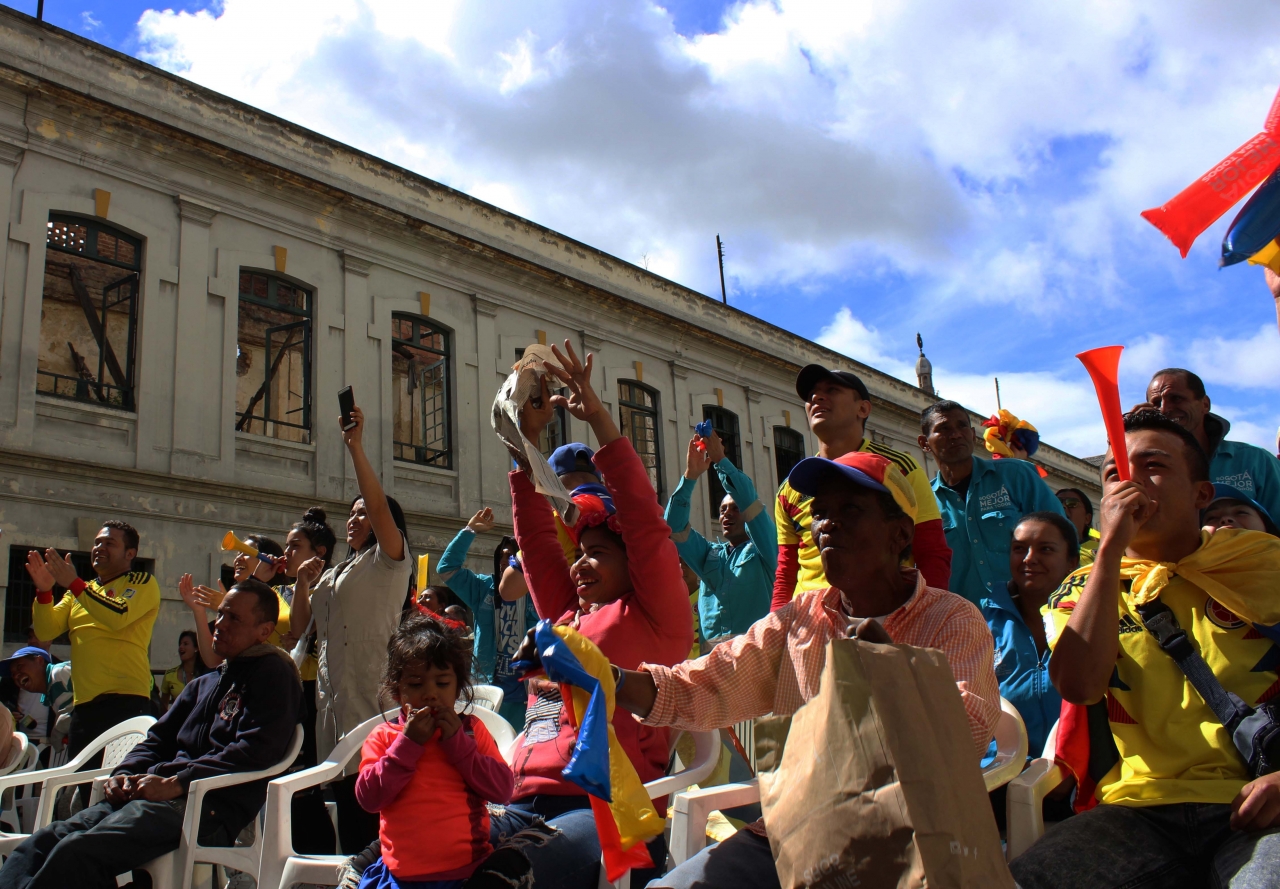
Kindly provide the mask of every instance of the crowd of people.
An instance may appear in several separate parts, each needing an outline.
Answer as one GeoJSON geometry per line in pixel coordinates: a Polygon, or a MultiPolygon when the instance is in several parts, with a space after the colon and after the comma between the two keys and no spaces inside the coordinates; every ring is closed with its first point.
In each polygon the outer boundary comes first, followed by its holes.
{"type": "MultiPolygon", "coordinates": [[[[530,632],[540,619],[571,625],[611,662],[616,685],[615,736],[643,782],[666,773],[675,735],[792,713],[817,694],[828,640],[844,637],[941,649],[948,659],[971,730],[975,768],[989,754],[1003,696],[1023,716],[1033,756],[1044,749],[1054,726],[1086,725],[1088,759],[1047,803],[1061,821],[1010,865],[1021,887],[1280,885],[1280,781],[1261,730],[1257,757],[1242,747],[1241,719],[1256,727],[1280,698],[1280,529],[1280,460],[1262,449],[1230,440],[1197,375],[1183,369],[1160,370],[1126,421],[1127,472],[1106,454],[1100,503],[1078,488],[1051,489],[1031,461],[980,457],[969,411],[945,400],[922,411],[919,446],[939,467],[932,484],[917,460],[867,437],[872,398],[856,374],[810,364],[795,380],[819,451],[794,467],[768,506],[713,432],[689,440],[683,476],[663,510],[641,459],[591,385],[593,355],[582,360],[567,342],[520,413],[520,432],[535,443],[561,408],[589,426],[597,447],[567,443],[548,458],[577,508],[570,524],[536,488],[526,454],[514,448],[510,485],[514,533],[496,542],[489,574],[466,567],[473,545],[498,526],[493,509],[480,509],[452,539],[436,565],[436,582],[417,590],[403,509],[383,491],[361,444],[365,417],[357,407],[342,434],[360,486],[346,519],[344,559],[323,509],[311,508],[277,540],[264,533],[248,538],[257,555],[238,554],[225,590],[182,577],[178,589],[195,622],[179,639],[179,663],[157,687],[162,717],[106,784],[104,799],[32,835],[0,866],[0,888],[100,884],[178,846],[188,785],[199,777],[259,769],[279,761],[301,731],[297,769],[318,763],[355,727],[392,709],[339,780],[293,799],[293,845],[300,853],[343,853],[349,885],[382,889],[509,886],[595,887],[602,851],[591,799],[565,776],[577,732],[557,684],[519,670],[537,657],[530,632]],[[689,524],[698,479],[713,471],[726,494],[718,505],[719,539],[710,540],[689,524]],[[477,683],[502,689],[501,714],[519,733],[503,752],[470,703],[477,683]],[[691,611],[687,572],[697,576],[696,606],[691,611]],[[337,804],[336,835],[325,801],[337,804]]],[[[154,711],[149,646],[161,592],[152,575],[134,569],[139,533],[117,520],[106,522],[92,545],[93,580],[81,580],[69,556],[32,550],[26,567],[37,590],[30,643],[0,665],[22,693],[7,726],[44,742],[63,729],[72,755],[118,722],[154,711]],[[67,635],[71,662],[56,663],[44,641],[67,635]]],[[[637,886],[777,887],[763,818],[668,871],[664,838],[648,843],[654,868],[631,875],[637,886]]],[[[232,842],[264,803],[265,781],[210,793],[200,819],[201,842],[232,842]]]]}

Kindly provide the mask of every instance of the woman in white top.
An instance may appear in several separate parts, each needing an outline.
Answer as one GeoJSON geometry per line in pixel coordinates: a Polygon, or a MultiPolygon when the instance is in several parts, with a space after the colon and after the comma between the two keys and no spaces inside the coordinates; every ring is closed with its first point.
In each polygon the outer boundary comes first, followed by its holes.
{"type": "MultiPolygon", "coordinates": [[[[346,560],[325,571],[314,584],[310,597],[298,595],[298,588],[307,586],[307,564],[300,569],[293,604],[293,620],[304,627],[313,613],[318,642],[317,705],[317,755],[325,759],[344,734],[385,709],[379,699],[379,683],[388,640],[398,625],[413,566],[408,546],[403,511],[395,500],[386,496],[362,446],[364,414],[357,406],[350,416],[355,425],[341,434],[353,461],[360,494],[352,503],[346,530],[350,554],[346,560]]],[[[340,844],[349,853],[364,849],[378,834],[378,815],[364,812],[354,799],[354,772],[333,785],[338,812],[340,844]]]]}

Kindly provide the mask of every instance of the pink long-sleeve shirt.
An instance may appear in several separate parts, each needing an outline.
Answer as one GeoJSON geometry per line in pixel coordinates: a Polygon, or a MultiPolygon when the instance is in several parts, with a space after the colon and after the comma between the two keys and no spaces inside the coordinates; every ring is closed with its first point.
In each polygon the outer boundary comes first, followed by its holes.
{"type": "Polygon", "coordinates": [[[492,849],[489,843],[489,819],[485,802],[509,803],[514,779],[483,722],[472,716],[463,716],[463,726],[449,738],[441,740],[438,733],[422,745],[405,736],[401,720],[377,726],[364,743],[360,769],[355,788],[357,802],[367,811],[380,813],[380,837],[384,862],[398,880],[422,881],[466,879],[492,849]],[[423,844],[423,825],[430,824],[431,843],[423,844]]]}
{"type": "MultiPolygon", "coordinates": [[[[601,649],[611,662],[625,669],[635,669],[643,662],[673,665],[685,660],[693,644],[691,609],[676,550],[645,468],[629,440],[621,438],[598,449],[593,460],[613,498],[626,549],[633,590],[618,599],[588,611],[582,610],[563,550],[558,540],[552,508],[522,470],[510,473],[516,537],[521,548],[526,581],[539,616],[559,624],[569,623],[601,649]]],[[[575,732],[561,706],[554,734],[528,724],[515,749],[512,766],[516,776],[514,796],[518,800],[535,794],[580,795],[583,791],[560,776],[573,750],[575,732]]],[[[663,776],[668,760],[669,730],[645,725],[621,708],[616,708],[613,720],[616,736],[644,782],[663,776]]],[[[528,704],[533,711],[538,700],[532,695],[528,704]]]]}

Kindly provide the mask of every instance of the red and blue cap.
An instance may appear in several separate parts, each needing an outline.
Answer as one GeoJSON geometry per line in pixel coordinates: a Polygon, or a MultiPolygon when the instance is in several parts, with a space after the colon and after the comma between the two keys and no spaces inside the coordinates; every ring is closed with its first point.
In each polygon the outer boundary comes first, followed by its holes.
{"type": "Polygon", "coordinates": [[[878,454],[856,450],[833,460],[820,457],[811,457],[800,461],[791,471],[787,481],[795,491],[807,497],[812,497],[833,479],[844,479],[867,489],[890,494],[902,510],[914,521],[919,511],[914,493],[904,473],[895,463],[878,454]]]}

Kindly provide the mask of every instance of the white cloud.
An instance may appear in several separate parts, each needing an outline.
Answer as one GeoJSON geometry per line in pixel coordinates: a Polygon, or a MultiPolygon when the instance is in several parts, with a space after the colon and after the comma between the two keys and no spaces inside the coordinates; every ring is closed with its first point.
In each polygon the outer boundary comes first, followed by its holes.
{"type": "MultiPolygon", "coordinates": [[[[1252,7],[1197,0],[1091,0],[1070,4],[928,0],[834,4],[827,0],[744,0],[727,8],[719,32],[688,38],[675,33],[672,16],[652,0],[538,0],[496,8],[450,0],[314,0],[300,16],[296,0],[223,0],[215,12],[147,11],[137,25],[142,57],[191,79],[459,188],[712,295],[719,291],[712,237],[726,237],[731,294],[829,295],[832,280],[906,279],[914,284],[897,308],[904,329],[946,332],[952,374],[935,373],[939,388],[975,407],[995,407],[989,376],[998,375],[1013,408],[1061,447],[1096,454],[1103,439],[1086,378],[1066,349],[997,350],[994,346],[1038,333],[1058,342],[1130,340],[1122,370],[1125,400],[1141,396],[1145,373],[1164,363],[1191,362],[1214,386],[1275,394],[1280,361],[1275,332],[1160,325],[1161,292],[1146,293],[1132,275],[1156,251],[1173,252],[1137,214],[1167,199],[1259,129],[1275,90],[1280,49],[1252,7]],[[1120,322],[1134,316],[1147,323],[1138,333],[1120,322]],[[975,341],[999,355],[976,355],[975,341]]],[[[823,329],[819,340],[904,379],[914,380],[911,358],[886,347],[887,336],[844,309],[823,329]]],[[[1159,287],[1185,286],[1186,263],[1161,279],[1159,287]]]]}

